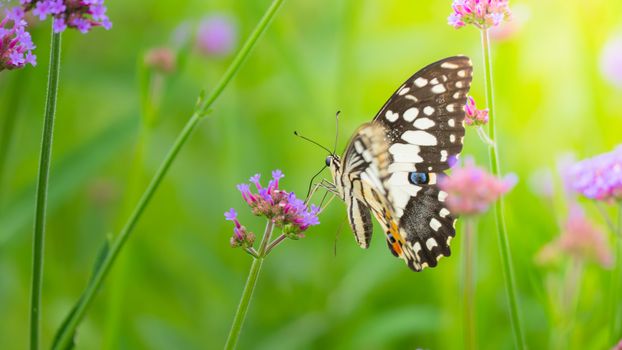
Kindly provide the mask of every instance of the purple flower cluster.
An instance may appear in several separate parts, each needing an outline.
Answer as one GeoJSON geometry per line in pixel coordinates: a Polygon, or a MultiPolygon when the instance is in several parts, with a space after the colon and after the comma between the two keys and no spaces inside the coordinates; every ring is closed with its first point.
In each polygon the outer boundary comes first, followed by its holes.
{"type": "Polygon", "coordinates": [[[113,26],[106,14],[106,8],[104,5],[104,0],[20,0],[25,11],[30,11],[41,20],[45,20],[48,16],[52,17],[54,21],[53,26],[54,31],[58,33],[63,31],[68,27],[78,29],[81,33],[86,33],[93,27],[101,26],[108,30],[113,26]]]}
{"type": "Polygon", "coordinates": [[[469,95],[465,109],[466,115],[465,119],[465,123],[470,126],[473,125],[477,126],[484,125],[488,123],[488,116],[489,112],[487,108],[482,110],[476,108],[475,100],[469,95]]]}
{"type": "Polygon", "coordinates": [[[11,9],[5,9],[5,18],[0,21],[0,71],[5,70],[9,70],[23,67],[27,64],[36,65],[36,56],[31,52],[35,47],[32,41],[31,36],[26,30],[27,23],[24,19],[24,12],[19,6],[11,9]]]}
{"type": "Polygon", "coordinates": [[[250,182],[256,186],[257,193],[252,193],[249,184],[239,184],[237,187],[241,193],[243,198],[251,208],[254,215],[263,216],[273,221],[276,226],[282,228],[284,234],[291,238],[299,238],[303,236],[302,233],[310,227],[319,224],[318,216],[320,208],[314,205],[308,207],[304,201],[296,197],[293,192],[289,192],[279,189],[279,180],[284,177],[280,170],[276,170],[272,172],[272,177],[267,187],[263,187],[260,182],[260,175],[258,174],[250,178],[250,182]]]}
{"type": "Polygon", "coordinates": [[[442,190],[448,193],[447,203],[451,211],[457,214],[468,215],[475,215],[483,213],[487,210],[489,206],[512,188],[517,182],[515,175],[509,175],[503,179],[499,179],[485,171],[484,169],[477,167],[471,159],[467,159],[464,167],[458,168],[453,168],[451,177],[444,177],[440,179],[439,186],[442,190]]]}
{"type": "Polygon", "coordinates": [[[448,23],[455,28],[459,28],[471,24],[481,29],[487,29],[498,25],[504,20],[509,18],[511,14],[508,0],[454,0],[452,6],[453,12],[448,19],[448,23]]]}
{"type": "Polygon", "coordinates": [[[579,162],[569,167],[567,177],[567,181],[570,188],[590,199],[600,200],[609,202],[622,200],[622,144],[614,150],[579,162]]]}

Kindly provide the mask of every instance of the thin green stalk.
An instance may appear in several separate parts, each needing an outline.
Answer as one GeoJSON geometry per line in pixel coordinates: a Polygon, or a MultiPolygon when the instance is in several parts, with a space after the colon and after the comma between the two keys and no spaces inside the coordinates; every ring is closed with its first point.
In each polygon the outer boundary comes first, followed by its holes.
{"type": "Polygon", "coordinates": [[[252,33],[236,56],[220,81],[209,97],[202,101],[195,112],[190,118],[180,133],[146,189],[129,219],[119,234],[115,239],[110,249],[104,258],[101,264],[94,274],[72,312],[57,334],[57,342],[52,346],[56,349],[65,349],[71,342],[77,326],[84,316],[96,293],[109,272],[120,251],[129,237],[176,157],[194,129],[206,114],[239,69],[241,65],[247,57],[261,35],[265,30],[284,0],[274,0],[252,33]]]}
{"type": "MultiPolygon", "coordinates": [[[[515,342],[516,349],[525,349],[526,347],[520,319],[512,262],[508,237],[505,222],[503,197],[495,203],[495,213],[499,242],[500,251],[502,260],[504,279],[510,310],[510,314],[515,342]]],[[[481,29],[481,35],[485,72],[485,80],[486,98],[489,111],[489,137],[494,143],[489,149],[490,163],[491,171],[496,177],[501,177],[496,139],[494,97],[492,62],[489,34],[487,29],[481,29]]]]}
{"type": "Polygon", "coordinates": [[[472,350],[477,349],[476,342],[475,309],[475,243],[474,230],[475,224],[472,218],[467,218],[464,222],[464,228],[463,244],[464,260],[463,264],[464,268],[463,281],[463,325],[464,345],[465,349],[472,350]]]}
{"type": "Polygon", "coordinates": [[[619,299],[622,292],[622,200],[618,204],[618,216],[617,231],[614,236],[615,244],[615,266],[613,271],[611,293],[611,307],[613,308],[613,312],[611,313],[610,328],[610,338],[611,344],[616,344],[622,337],[622,301],[619,299]]]}
{"type": "Polygon", "coordinates": [[[40,340],[41,294],[43,278],[44,247],[45,229],[45,220],[47,205],[48,186],[52,148],[54,122],[60,69],[61,41],[61,34],[52,32],[50,58],[46,102],[44,114],[44,124],[42,137],[35,206],[35,219],[33,237],[33,255],[30,310],[30,348],[34,350],[39,348],[40,340]]]}
{"type": "Polygon", "coordinates": [[[268,220],[258,254],[258,258],[254,259],[236,312],[234,318],[225,346],[225,350],[230,350],[236,347],[243,324],[246,317],[254,289],[255,288],[260,271],[267,252],[267,247],[271,237],[274,225],[272,221],[268,220]]]}

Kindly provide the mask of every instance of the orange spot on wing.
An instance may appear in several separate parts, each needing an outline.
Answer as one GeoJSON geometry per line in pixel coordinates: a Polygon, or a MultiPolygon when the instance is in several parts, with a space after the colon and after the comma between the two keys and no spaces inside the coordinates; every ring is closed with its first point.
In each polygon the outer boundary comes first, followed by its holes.
{"type": "Polygon", "coordinates": [[[397,240],[396,242],[392,244],[392,248],[396,254],[397,253],[400,256],[402,256],[403,252],[402,251],[401,245],[397,240]]]}

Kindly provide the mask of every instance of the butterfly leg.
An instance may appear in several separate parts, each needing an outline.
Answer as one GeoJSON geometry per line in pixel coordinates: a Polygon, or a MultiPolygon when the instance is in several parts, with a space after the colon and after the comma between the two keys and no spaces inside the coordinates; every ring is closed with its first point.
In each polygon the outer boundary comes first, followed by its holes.
{"type": "Polygon", "coordinates": [[[328,181],[324,179],[321,182],[313,184],[310,189],[306,199],[305,203],[308,204],[310,200],[315,193],[319,188],[323,188],[327,190],[329,192],[334,194],[338,194],[338,192],[335,185],[328,181]]]}
{"type": "Polygon", "coordinates": [[[323,180],[319,183],[317,184],[321,187],[324,188],[330,192],[337,195],[338,193],[338,191],[336,185],[329,181],[325,179],[321,179],[323,180]]]}

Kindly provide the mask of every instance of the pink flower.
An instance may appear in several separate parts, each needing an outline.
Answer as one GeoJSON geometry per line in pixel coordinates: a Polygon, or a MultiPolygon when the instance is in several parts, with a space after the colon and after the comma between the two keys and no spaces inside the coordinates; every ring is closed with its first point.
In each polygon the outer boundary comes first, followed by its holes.
{"type": "Polygon", "coordinates": [[[612,84],[619,88],[622,88],[622,35],[619,35],[608,40],[603,49],[601,55],[600,66],[603,77],[612,84]]]}
{"type": "Polygon", "coordinates": [[[538,255],[537,260],[543,263],[550,261],[562,253],[579,260],[593,260],[604,267],[611,267],[613,262],[612,253],[606,242],[604,233],[587,219],[584,212],[578,204],[573,204],[570,210],[568,217],[562,227],[562,232],[558,238],[552,242],[544,246],[538,255]]]}
{"type": "Polygon", "coordinates": [[[498,25],[503,21],[509,18],[511,14],[508,0],[454,0],[452,6],[453,13],[448,17],[448,23],[455,28],[460,28],[468,24],[472,24],[481,29],[491,28],[498,25]]]}
{"type": "Polygon", "coordinates": [[[499,179],[488,173],[483,169],[475,165],[472,159],[466,159],[464,167],[458,168],[453,168],[451,177],[444,177],[440,179],[439,186],[442,190],[448,193],[447,203],[452,212],[465,215],[475,215],[483,213],[489,208],[490,204],[496,201],[501,196],[507,192],[516,184],[517,180],[516,175],[508,175],[503,179],[499,179]]]}
{"type": "Polygon", "coordinates": [[[619,340],[621,341],[610,350],[622,350],[622,340],[619,340]]]}
{"type": "Polygon", "coordinates": [[[566,180],[571,189],[582,194],[587,198],[609,202],[617,200],[622,200],[622,144],[612,151],[576,163],[569,168],[566,180]]]}
{"type": "Polygon", "coordinates": [[[488,116],[489,112],[487,108],[482,110],[476,108],[475,100],[469,95],[465,109],[466,115],[465,119],[465,123],[470,126],[471,125],[479,126],[484,125],[488,123],[488,116]]]}
{"type": "Polygon", "coordinates": [[[144,58],[144,62],[147,67],[154,69],[162,73],[169,74],[175,71],[176,67],[176,53],[171,49],[167,47],[159,47],[151,49],[145,54],[144,58]]]}

